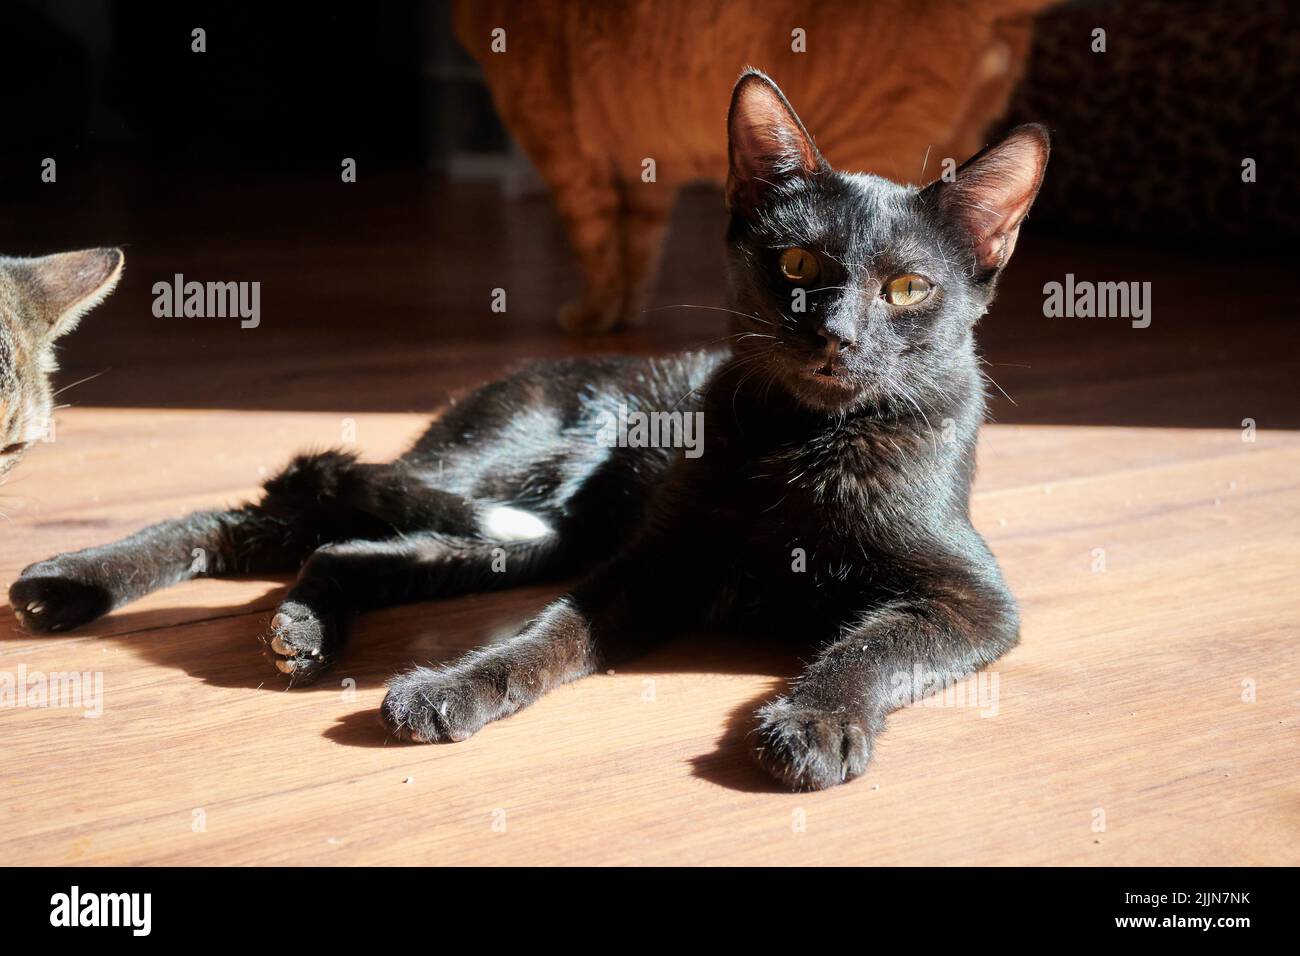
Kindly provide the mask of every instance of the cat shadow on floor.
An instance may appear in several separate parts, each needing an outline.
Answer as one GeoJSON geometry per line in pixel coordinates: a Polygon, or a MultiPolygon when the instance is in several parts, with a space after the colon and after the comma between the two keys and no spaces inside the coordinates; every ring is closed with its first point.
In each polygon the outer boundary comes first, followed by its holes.
{"type": "MultiPolygon", "coordinates": [[[[149,664],[181,671],[212,686],[305,694],[338,693],[349,679],[358,690],[379,689],[394,674],[417,664],[435,665],[454,660],[472,648],[508,638],[564,588],[560,585],[536,586],[393,607],[361,615],[355,622],[352,639],[336,666],[315,683],[290,689],[265,653],[261,638],[291,579],[266,578],[267,590],[237,604],[124,609],[75,630],[52,635],[32,635],[22,630],[11,616],[8,628],[0,628],[0,641],[49,641],[94,639],[113,642],[149,664]]],[[[727,634],[700,633],[674,638],[660,648],[619,668],[622,674],[703,673],[725,675],[772,675],[773,687],[731,712],[714,751],[691,759],[694,775],[719,785],[749,792],[781,792],[781,788],[751,761],[748,738],[758,706],[784,690],[784,680],[796,674],[813,649],[727,634]]],[[[373,704],[355,706],[324,731],[325,737],[349,747],[403,746],[384,729],[373,704]]],[[[528,713],[511,719],[529,720],[528,713]]]]}
{"type": "MultiPolygon", "coordinates": [[[[730,711],[712,751],[690,758],[691,773],[698,778],[729,789],[752,793],[786,793],[790,792],[758,766],[751,755],[756,712],[760,706],[786,690],[788,680],[796,675],[815,650],[814,646],[784,645],[771,639],[753,638],[732,634],[706,632],[689,634],[674,638],[646,656],[626,662],[617,669],[620,675],[660,675],[678,673],[749,676],[754,674],[773,678],[765,690],[730,711]]],[[[334,725],[325,731],[325,736],[339,744],[358,747],[404,746],[384,730],[376,710],[364,708],[339,716],[334,725]]],[[[527,710],[506,720],[530,720],[527,710]]],[[[465,647],[473,645],[473,635],[467,635],[465,647]]],[[[447,744],[431,744],[435,747],[455,746],[447,744]]]]}
{"type": "Polygon", "coordinates": [[[9,608],[0,612],[9,616],[9,628],[0,627],[0,641],[51,641],[87,639],[110,641],[152,664],[181,671],[213,686],[304,693],[337,692],[345,680],[352,680],[356,689],[380,688],[391,675],[417,664],[440,664],[476,647],[511,635],[561,590],[555,585],[517,589],[386,608],[358,616],[353,622],[350,640],[337,663],[315,683],[291,686],[277,670],[262,640],[292,578],[258,578],[269,586],[261,595],[238,603],[140,608],[129,606],[76,629],[48,634],[32,634],[22,629],[9,608]]]}
{"type": "Polygon", "coordinates": [[[789,789],[760,767],[753,756],[754,734],[757,724],[755,714],[761,706],[783,691],[784,684],[778,685],[736,707],[729,713],[715,747],[711,752],[690,758],[692,776],[728,789],[749,793],[792,793],[789,789]]]}

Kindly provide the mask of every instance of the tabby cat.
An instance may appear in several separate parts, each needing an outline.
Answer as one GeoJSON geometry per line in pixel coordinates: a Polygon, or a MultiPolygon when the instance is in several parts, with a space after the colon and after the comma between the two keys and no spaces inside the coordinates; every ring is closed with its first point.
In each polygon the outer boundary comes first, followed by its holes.
{"type": "Polygon", "coordinates": [[[123,253],[116,249],[93,249],[32,258],[0,258],[0,479],[8,474],[36,441],[52,438],[53,394],[49,378],[56,367],[54,341],[74,329],[81,316],[103,300],[115,286],[122,272],[123,253]]]}
{"type": "Polygon", "coordinates": [[[971,330],[987,308],[1044,173],[1049,143],[1042,127],[1022,126],[960,168],[955,179],[921,189],[832,170],[773,81],[748,70],[734,88],[729,114],[729,277],[734,326],[729,347],[658,358],[577,359],[536,365],[482,388],[438,417],[411,450],[392,463],[370,464],[337,451],[301,456],[268,482],[261,502],[160,523],[122,541],[52,558],[25,569],[9,595],[20,621],[34,632],[72,628],[147,592],[194,576],[193,548],[206,549],[211,574],[300,570],[265,636],[275,666],[296,682],[316,678],[341,655],[353,615],[371,608],[578,574],[582,581],[513,636],[438,669],[418,667],[391,680],[381,715],[393,732],[409,741],[460,741],[568,681],[617,665],[680,631],[707,626],[820,643],[816,657],[788,692],[760,709],[754,750],[763,766],[791,788],[823,788],[862,774],[889,711],[996,660],[1018,641],[1018,612],[995,561],[969,519],[969,492],[984,399],[971,330]],[[695,451],[608,440],[611,416],[646,413],[702,415],[703,436],[695,451]]]}

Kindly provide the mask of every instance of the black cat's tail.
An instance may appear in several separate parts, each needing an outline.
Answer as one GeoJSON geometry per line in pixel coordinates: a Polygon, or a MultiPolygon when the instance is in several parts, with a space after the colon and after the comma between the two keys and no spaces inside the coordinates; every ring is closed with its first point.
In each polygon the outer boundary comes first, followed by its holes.
{"type": "Polygon", "coordinates": [[[352,452],[332,449],[296,455],[280,473],[264,483],[265,496],[257,507],[293,525],[302,539],[314,539],[316,544],[355,539],[376,539],[404,533],[430,530],[450,535],[473,536],[479,529],[478,508],[466,498],[428,485],[416,470],[404,462],[364,463],[352,452]]]}

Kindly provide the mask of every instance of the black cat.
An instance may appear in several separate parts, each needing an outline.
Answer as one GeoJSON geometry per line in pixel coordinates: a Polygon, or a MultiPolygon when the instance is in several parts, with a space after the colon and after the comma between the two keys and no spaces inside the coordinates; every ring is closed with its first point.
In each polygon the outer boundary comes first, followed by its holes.
{"type": "Polygon", "coordinates": [[[484,387],[437,419],[412,449],[392,464],[363,464],[337,451],[300,457],[269,482],[261,503],[160,523],[120,542],[52,558],[26,569],[9,594],[20,621],[37,632],[72,628],[154,589],[195,576],[192,549],[205,549],[209,575],[302,569],[271,623],[268,643],[278,667],[296,680],[314,678],[339,656],[352,615],[367,609],[585,572],[576,590],[551,604],[513,639],[474,652],[442,669],[417,668],[394,678],[381,710],[389,728],[412,741],[460,740],[566,682],[614,665],[689,627],[734,628],[820,642],[818,655],[788,693],[761,708],[755,739],[760,763],[792,788],[822,788],[861,774],[889,711],[996,660],[1018,641],[1018,615],[995,561],[969,519],[969,491],[984,400],[971,329],[987,308],[1045,170],[1049,141],[1042,127],[1022,126],[960,168],[954,180],[919,189],[830,169],[778,88],[760,72],[744,73],[730,108],[729,266],[734,328],[730,348],[655,359],[616,358],[545,363],[484,387]],[[658,424],[703,421],[694,448],[638,447],[610,422],[658,413],[658,424]]]}

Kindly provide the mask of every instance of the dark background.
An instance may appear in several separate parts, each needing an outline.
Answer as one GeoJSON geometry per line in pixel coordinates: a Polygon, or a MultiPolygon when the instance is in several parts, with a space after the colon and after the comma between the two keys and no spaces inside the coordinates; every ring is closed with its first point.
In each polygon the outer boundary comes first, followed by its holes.
{"type": "MultiPolygon", "coordinates": [[[[335,2],[273,4],[110,0],[9,0],[0,37],[0,82],[6,91],[0,188],[10,195],[38,188],[30,172],[47,155],[81,173],[111,160],[153,172],[200,168],[206,177],[335,174],[334,157],[351,156],[368,169],[419,167],[463,178],[498,178],[510,146],[476,66],[451,34],[449,0],[394,0],[362,7],[335,2]],[[191,31],[198,25],[207,30],[207,52],[191,52],[191,31]]],[[[1039,215],[1064,223],[1103,222],[1114,229],[1171,237],[1247,227],[1295,235],[1297,194],[1285,174],[1299,144],[1295,104],[1300,88],[1300,14],[1286,1],[1075,0],[1040,16],[1029,71],[1006,121],[1045,121],[1053,130],[1058,153],[1039,215]],[[1236,203],[1210,204],[1215,181],[1238,154],[1254,156],[1264,171],[1255,190],[1235,194],[1236,203]],[[1086,199],[1121,189],[1128,182],[1126,209],[1085,209],[1086,199]],[[1090,51],[1092,28],[1108,30],[1106,54],[1090,51]],[[1154,208],[1175,215],[1179,221],[1135,221],[1154,208]],[[1185,221],[1180,208],[1199,214],[1185,221]]]]}
{"type": "Polygon", "coordinates": [[[476,66],[451,35],[449,3],[400,0],[364,5],[337,3],[124,2],[120,0],[8,0],[0,40],[0,81],[6,91],[3,148],[4,188],[8,192],[32,190],[31,164],[54,154],[75,167],[113,161],[155,171],[201,168],[205,175],[335,174],[334,157],[352,156],[369,169],[407,167],[448,169],[453,155],[498,154],[508,150],[508,136],[498,122],[476,66]],[[193,53],[191,31],[198,26],[206,30],[207,52],[193,53]]]}

